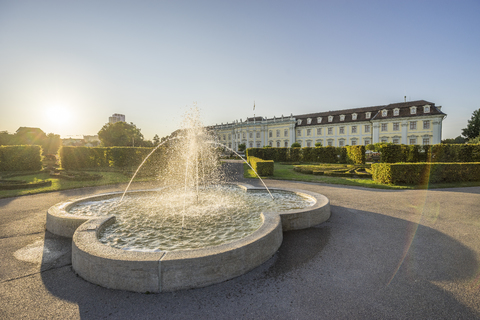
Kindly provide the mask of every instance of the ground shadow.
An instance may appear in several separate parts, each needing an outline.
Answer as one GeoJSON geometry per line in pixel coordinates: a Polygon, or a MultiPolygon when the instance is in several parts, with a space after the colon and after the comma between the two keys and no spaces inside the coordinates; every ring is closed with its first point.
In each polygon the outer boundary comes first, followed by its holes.
{"type": "MultiPolygon", "coordinates": [[[[332,216],[329,221],[314,228],[284,233],[284,240],[277,254],[265,264],[244,275],[226,282],[204,288],[169,293],[145,294],[106,289],[89,283],[76,276],[69,265],[51,269],[41,274],[44,286],[54,296],[77,304],[81,318],[113,318],[118,319],[143,318],[168,318],[189,319],[194,317],[199,319],[216,318],[232,319],[245,318],[326,318],[430,318],[435,319],[444,318],[473,319],[480,316],[464,304],[451,293],[437,286],[433,282],[457,282],[473,278],[479,267],[475,252],[456,240],[434,229],[404,220],[370,212],[332,206],[332,216]]],[[[45,233],[51,239],[56,237],[45,233]]]]}

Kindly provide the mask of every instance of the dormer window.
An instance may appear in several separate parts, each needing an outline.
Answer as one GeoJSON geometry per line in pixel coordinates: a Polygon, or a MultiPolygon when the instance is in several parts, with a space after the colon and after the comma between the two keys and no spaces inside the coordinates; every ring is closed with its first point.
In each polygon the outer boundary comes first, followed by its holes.
{"type": "Polygon", "coordinates": [[[322,121],[322,117],[317,117],[317,123],[321,123],[322,121]]]}
{"type": "Polygon", "coordinates": [[[400,115],[399,114],[399,108],[395,108],[393,111],[393,115],[396,116],[400,115]]]}
{"type": "Polygon", "coordinates": [[[354,113],[352,115],[352,120],[357,120],[357,115],[358,114],[354,113]]]}
{"type": "Polygon", "coordinates": [[[416,108],[417,107],[414,106],[410,107],[410,114],[416,114],[416,108]]]}
{"type": "Polygon", "coordinates": [[[345,119],[345,115],[340,115],[340,121],[344,121],[345,119]]]}
{"type": "Polygon", "coordinates": [[[366,112],[365,116],[366,114],[366,119],[370,119],[371,117],[371,112],[366,112]]]}
{"type": "Polygon", "coordinates": [[[388,114],[388,110],[384,109],[383,111],[382,109],[382,117],[386,117],[388,114]]]}
{"type": "Polygon", "coordinates": [[[426,105],[422,108],[424,109],[424,113],[430,113],[430,105],[426,105]]]}
{"type": "Polygon", "coordinates": [[[297,125],[301,125],[302,121],[300,118],[298,121],[297,119],[297,125]]]}
{"type": "Polygon", "coordinates": [[[328,122],[332,122],[333,120],[333,116],[328,116],[328,122]]]}
{"type": "Polygon", "coordinates": [[[311,124],[312,119],[311,118],[307,118],[307,124],[311,124]]]}

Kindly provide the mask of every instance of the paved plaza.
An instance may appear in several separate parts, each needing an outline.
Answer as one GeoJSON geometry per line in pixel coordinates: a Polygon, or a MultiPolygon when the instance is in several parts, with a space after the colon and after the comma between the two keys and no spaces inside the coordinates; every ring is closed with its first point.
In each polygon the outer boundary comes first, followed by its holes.
{"type": "MultiPolygon", "coordinates": [[[[445,189],[398,191],[268,180],[268,187],[298,188],[320,193],[330,198],[332,215],[329,221],[311,229],[284,233],[283,243],[278,252],[266,263],[246,274],[226,282],[204,288],[157,294],[143,294],[107,289],[87,282],[74,274],[71,265],[71,240],[55,236],[45,230],[46,209],[58,202],[72,198],[125,189],[123,185],[80,189],[11,198],[0,199],[0,319],[260,319],[480,319],[480,187],[445,189]]],[[[258,180],[248,180],[247,183],[260,186],[258,180]]],[[[146,184],[135,184],[134,188],[146,188],[146,184]]]]}

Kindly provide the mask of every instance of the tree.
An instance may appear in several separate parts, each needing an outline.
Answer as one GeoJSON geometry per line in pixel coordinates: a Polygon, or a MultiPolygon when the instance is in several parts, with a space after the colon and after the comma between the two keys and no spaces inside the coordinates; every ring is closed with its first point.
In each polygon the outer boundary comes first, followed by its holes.
{"type": "Polygon", "coordinates": [[[291,147],[294,148],[300,148],[301,147],[300,143],[296,142],[292,143],[291,147]]]}
{"type": "Polygon", "coordinates": [[[98,133],[99,140],[101,141],[103,146],[107,147],[114,146],[141,146],[143,142],[144,138],[139,129],[132,123],[128,124],[128,123],[119,121],[115,123],[109,123],[103,126],[101,130],[98,133]]]}
{"type": "Polygon", "coordinates": [[[160,143],[160,139],[158,135],[159,134],[155,134],[155,136],[153,138],[153,143],[155,146],[159,144],[160,143]]]}
{"type": "Polygon", "coordinates": [[[246,144],[244,143],[242,143],[238,145],[238,150],[241,152],[245,151],[246,147],[246,144]]]}
{"type": "Polygon", "coordinates": [[[469,140],[468,143],[469,144],[480,144],[480,135],[475,138],[469,140]]]}
{"type": "Polygon", "coordinates": [[[467,139],[471,139],[475,138],[480,135],[480,109],[474,111],[471,118],[468,122],[468,124],[466,128],[462,129],[462,136],[463,136],[467,139]]]}
{"type": "Polygon", "coordinates": [[[315,147],[322,147],[322,143],[320,142],[316,142],[315,145],[315,147]]]}
{"type": "Polygon", "coordinates": [[[467,140],[460,135],[453,139],[452,138],[448,139],[445,139],[440,142],[443,144],[464,144],[466,141],[467,140]]]}

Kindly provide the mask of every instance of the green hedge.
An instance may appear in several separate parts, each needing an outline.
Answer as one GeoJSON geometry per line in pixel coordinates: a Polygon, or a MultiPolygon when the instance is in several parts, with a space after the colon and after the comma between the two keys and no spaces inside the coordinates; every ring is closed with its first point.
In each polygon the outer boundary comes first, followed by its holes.
{"type": "MultiPolygon", "coordinates": [[[[153,148],[135,147],[62,147],[60,150],[60,160],[62,168],[69,170],[74,170],[100,168],[118,168],[120,169],[134,167],[138,167],[147,156],[152,152],[153,148]]],[[[164,149],[158,148],[146,162],[141,170],[157,170],[162,163],[162,155],[166,154],[164,149]]]]}
{"type": "Polygon", "coordinates": [[[365,164],[365,146],[354,146],[340,147],[336,148],[331,146],[327,146],[323,147],[285,148],[250,148],[246,150],[247,157],[252,156],[267,160],[272,160],[278,162],[297,162],[301,161],[306,162],[335,163],[365,164]]]}
{"type": "Polygon", "coordinates": [[[259,176],[269,176],[273,175],[274,171],[274,161],[272,160],[264,160],[260,158],[252,156],[249,156],[247,160],[255,171],[256,171],[259,176]]]}
{"type": "Polygon", "coordinates": [[[417,145],[397,145],[389,143],[387,144],[381,144],[378,146],[378,150],[381,154],[380,162],[387,163],[410,162],[480,162],[480,144],[473,145],[465,144],[447,144],[427,145],[423,146],[417,145]]]}
{"type": "Polygon", "coordinates": [[[417,185],[430,183],[449,182],[480,181],[480,162],[470,163],[431,163],[384,163],[372,164],[372,176],[373,180],[380,183],[393,184],[417,185]]]}
{"type": "Polygon", "coordinates": [[[20,146],[0,146],[0,171],[37,171],[42,169],[41,154],[42,150],[40,146],[32,145],[22,145],[20,146]]]}

